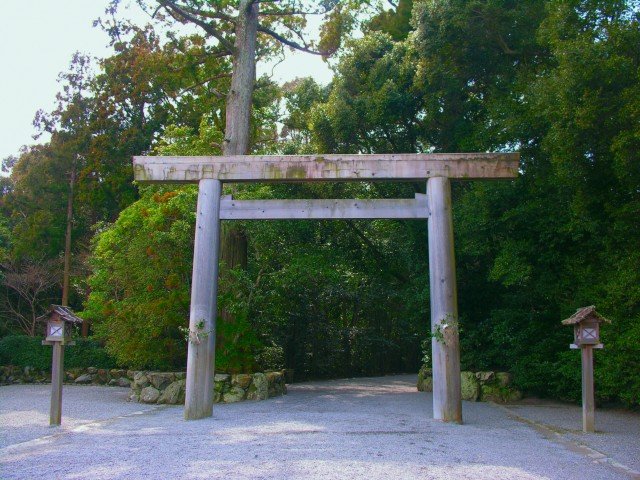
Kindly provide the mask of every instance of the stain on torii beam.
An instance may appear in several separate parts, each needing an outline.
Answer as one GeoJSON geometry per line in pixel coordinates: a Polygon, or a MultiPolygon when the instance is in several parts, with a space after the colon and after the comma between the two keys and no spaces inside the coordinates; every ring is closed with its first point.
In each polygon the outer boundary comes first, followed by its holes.
{"type": "Polygon", "coordinates": [[[216,179],[226,182],[281,182],[304,181],[394,181],[409,181],[424,180],[434,177],[445,177],[453,179],[491,179],[512,178],[518,175],[520,153],[438,153],[434,154],[381,154],[353,155],[312,155],[268,156],[254,155],[232,156],[186,156],[182,157],[164,156],[136,156],[133,161],[135,181],[145,183],[196,183],[202,179],[216,179]]]}

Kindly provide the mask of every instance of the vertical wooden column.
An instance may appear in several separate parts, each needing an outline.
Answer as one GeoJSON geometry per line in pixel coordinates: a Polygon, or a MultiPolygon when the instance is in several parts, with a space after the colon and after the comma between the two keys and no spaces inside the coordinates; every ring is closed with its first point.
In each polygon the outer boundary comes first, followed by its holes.
{"type": "Polygon", "coordinates": [[[449,179],[445,177],[433,177],[428,179],[427,192],[429,209],[428,232],[431,310],[433,396],[433,411],[434,419],[449,422],[462,423],[460,361],[458,327],[457,292],[456,285],[453,228],[451,204],[451,188],[449,179]]]}
{"type": "Polygon", "coordinates": [[[64,378],[64,345],[59,341],[54,341],[52,344],[52,362],[51,383],[52,389],[51,393],[50,416],[50,426],[59,426],[61,422],[62,390],[62,386],[64,378]]]}
{"type": "Polygon", "coordinates": [[[581,345],[582,369],[582,383],[583,431],[586,433],[593,433],[595,430],[595,405],[594,394],[593,345],[581,345]]]}
{"type": "Polygon", "coordinates": [[[222,186],[220,180],[206,179],[199,182],[194,251],[189,329],[191,334],[188,346],[185,408],[184,415],[186,420],[203,418],[212,416],[214,387],[215,335],[217,307],[218,273],[220,238],[220,201],[222,186]]]}

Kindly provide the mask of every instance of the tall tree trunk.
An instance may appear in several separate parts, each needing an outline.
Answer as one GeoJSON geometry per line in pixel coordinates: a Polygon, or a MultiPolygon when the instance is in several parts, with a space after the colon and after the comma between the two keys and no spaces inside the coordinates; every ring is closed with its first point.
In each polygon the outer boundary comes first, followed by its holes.
{"type": "MultiPolygon", "coordinates": [[[[61,304],[68,307],[69,289],[70,278],[71,256],[72,230],[73,222],[73,206],[74,190],[77,172],[77,160],[74,158],[70,175],[67,206],[65,244],[64,259],[63,282],[62,297],[61,304]]],[[[88,325],[85,321],[82,325],[82,336],[87,338],[88,332],[88,325]]]]}
{"type": "MultiPolygon", "coordinates": [[[[223,150],[223,155],[243,155],[248,153],[249,146],[251,110],[256,71],[256,48],[259,4],[254,0],[241,0],[236,29],[235,47],[231,85],[226,104],[226,119],[225,138],[223,150]]],[[[221,286],[225,288],[229,287],[232,281],[228,274],[229,270],[237,267],[246,268],[247,262],[247,239],[244,230],[240,227],[229,223],[222,228],[221,249],[220,256],[222,264],[221,273],[221,286]]],[[[229,313],[222,311],[222,318],[226,321],[233,321],[229,313]]],[[[220,336],[219,343],[224,343],[225,339],[220,336]]]]}
{"type": "Polygon", "coordinates": [[[66,221],[65,249],[64,254],[64,262],[63,281],[62,298],[61,302],[63,306],[68,306],[69,286],[71,255],[72,226],[73,214],[73,199],[76,174],[76,160],[74,159],[70,174],[67,204],[66,221]]]}
{"type": "Polygon", "coordinates": [[[224,155],[242,155],[247,153],[249,144],[250,118],[252,99],[255,81],[255,60],[258,19],[258,3],[253,0],[241,0],[236,30],[235,49],[231,85],[226,104],[226,125],[224,151],[224,155]]]}

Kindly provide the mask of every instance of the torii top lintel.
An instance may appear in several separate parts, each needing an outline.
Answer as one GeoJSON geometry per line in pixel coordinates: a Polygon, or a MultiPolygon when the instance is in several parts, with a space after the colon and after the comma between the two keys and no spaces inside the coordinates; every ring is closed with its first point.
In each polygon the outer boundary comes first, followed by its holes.
{"type": "Polygon", "coordinates": [[[430,153],[426,154],[375,154],[289,155],[195,156],[174,157],[170,156],[137,156],[133,158],[135,180],[144,183],[196,183],[202,179],[216,179],[226,182],[281,182],[304,181],[373,181],[377,180],[396,181],[423,180],[433,177],[446,177],[454,179],[491,179],[512,178],[518,175],[520,153],[430,153]]]}

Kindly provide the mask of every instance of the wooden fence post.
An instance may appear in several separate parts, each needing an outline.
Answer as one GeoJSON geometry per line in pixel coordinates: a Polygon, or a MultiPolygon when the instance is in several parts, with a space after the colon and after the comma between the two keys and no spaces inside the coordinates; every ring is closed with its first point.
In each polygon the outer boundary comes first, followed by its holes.
{"type": "Polygon", "coordinates": [[[445,177],[431,177],[427,183],[427,192],[429,209],[428,234],[430,280],[430,291],[432,346],[433,404],[434,419],[449,422],[462,423],[460,360],[458,328],[457,294],[456,283],[450,180],[445,177]]]}
{"type": "Polygon", "coordinates": [[[208,179],[199,181],[192,280],[187,368],[185,408],[184,415],[187,420],[204,418],[212,415],[214,388],[215,337],[217,309],[218,271],[220,240],[220,199],[223,186],[219,180],[208,179]]]}

